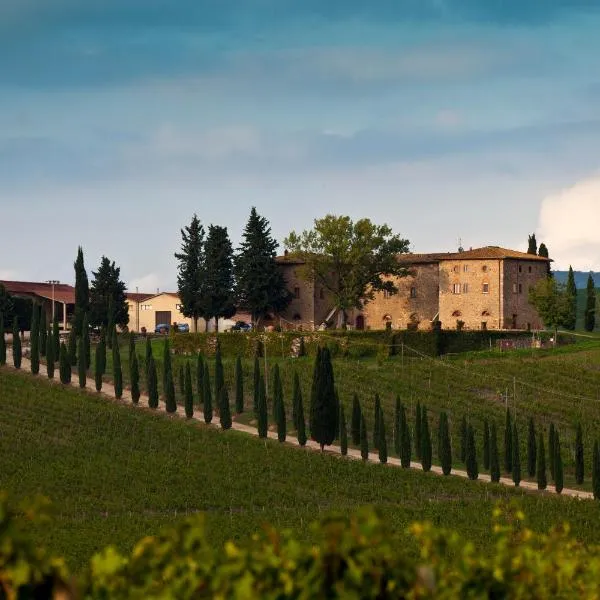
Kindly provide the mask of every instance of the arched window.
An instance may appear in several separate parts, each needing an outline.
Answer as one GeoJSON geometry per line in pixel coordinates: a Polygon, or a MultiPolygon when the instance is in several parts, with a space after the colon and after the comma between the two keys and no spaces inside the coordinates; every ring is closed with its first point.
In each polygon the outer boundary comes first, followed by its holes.
{"type": "Polygon", "coordinates": [[[455,310],[452,314],[453,317],[458,317],[462,316],[462,314],[460,310],[455,310]]]}
{"type": "Polygon", "coordinates": [[[386,322],[392,322],[392,316],[388,314],[387,314],[383,316],[383,321],[386,322]]]}
{"type": "Polygon", "coordinates": [[[481,316],[488,317],[486,316],[490,316],[490,312],[488,310],[484,310],[483,312],[482,310],[481,316]]]}

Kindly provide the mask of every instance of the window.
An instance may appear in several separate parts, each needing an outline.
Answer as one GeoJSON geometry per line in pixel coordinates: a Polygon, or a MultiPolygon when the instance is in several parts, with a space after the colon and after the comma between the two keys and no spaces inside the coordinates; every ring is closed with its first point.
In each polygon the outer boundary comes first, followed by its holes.
{"type": "Polygon", "coordinates": [[[387,290],[383,290],[383,298],[385,299],[389,299],[391,297],[391,293],[387,290]]]}
{"type": "Polygon", "coordinates": [[[458,265],[456,265],[453,267],[453,271],[456,273],[458,273],[460,269],[458,265]]]}
{"type": "Polygon", "coordinates": [[[487,265],[483,265],[485,266],[482,266],[482,270],[483,272],[487,272],[488,270],[488,269],[487,265]]]}
{"type": "Polygon", "coordinates": [[[531,264],[528,268],[528,272],[531,273],[532,273],[532,268],[531,264]]]}
{"type": "Polygon", "coordinates": [[[517,287],[517,283],[513,283],[512,288],[513,293],[517,293],[518,288],[517,287]]]}
{"type": "Polygon", "coordinates": [[[300,289],[299,287],[295,287],[294,290],[294,298],[299,299],[300,297],[300,289]]]}
{"type": "Polygon", "coordinates": [[[481,324],[481,330],[483,331],[487,331],[487,323],[486,321],[482,321],[481,324]]]}
{"type": "Polygon", "coordinates": [[[482,288],[482,293],[486,294],[489,293],[489,283],[483,283],[482,288]]]}
{"type": "Polygon", "coordinates": [[[490,315],[490,314],[488,310],[483,310],[485,311],[482,311],[481,315],[485,317],[491,316],[490,315]]]}
{"type": "Polygon", "coordinates": [[[523,272],[522,271],[522,265],[519,265],[518,268],[519,273],[523,272]]]}
{"type": "Polygon", "coordinates": [[[467,283],[463,283],[462,288],[462,292],[464,293],[468,293],[469,289],[469,284],[467,283]]]}
{"type": "Polygon", "coordinates": [[[177,311],[178,309],[178,311],[182,312],[182,304],[176,304],[175,307],[177,311]]]}
{"type": "Polygon", "coordinates": [[[141,310],[150,310],[152,309],[152,305],[150,304],[142,304],[140,307],[141,310]]]}
{"type": "Polygon", "coordinates": [[[461,292],[461,284],[459,283],[455,283],[454,285],[453,283],[452,292],[454,294],[460,294],[461,292]]]}
{"type": "Polygon", "coordinates": [[[522,294],[523,290],[523,286],[520,282],[519,284],[518,287],[518,293],[521,294],[522,294]]]}
{"type": "Polygon", "coordinates": [[[469,268],[467,264],[466,263],[463,267],[463,272],[467,273],[469,270],[469,268]]]}
{"type": "Polygon", "coordinates": [[[415,298],[417,297],[417,293],[416,286],[415,288],[414,286],[410,288],[410,298],[415,298]]]}
{"type": "Polygon", "coordinates": [[[460,310],[454,310],[452,314],[453,317],[458,317],[462,316],[462,314],[460,310]]]}

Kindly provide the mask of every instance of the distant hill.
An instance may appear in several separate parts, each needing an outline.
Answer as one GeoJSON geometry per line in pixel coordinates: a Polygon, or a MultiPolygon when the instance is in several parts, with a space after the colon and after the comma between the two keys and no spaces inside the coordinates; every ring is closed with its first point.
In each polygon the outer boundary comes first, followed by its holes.
{"type": "MultiPolygon", "coordinates": [[[[574,270],[575,282],[578,289],[586,288],[589,272],[575,271],[574,270]]],[[[566,284],[568,276],[568,271],[553,271],[554,276],[557,282],[566,284]]],[[[596,288],[600,288],[600,273],[596,273],[592,272],[592,277],[594,278],[595,286],[596,288]]]]}

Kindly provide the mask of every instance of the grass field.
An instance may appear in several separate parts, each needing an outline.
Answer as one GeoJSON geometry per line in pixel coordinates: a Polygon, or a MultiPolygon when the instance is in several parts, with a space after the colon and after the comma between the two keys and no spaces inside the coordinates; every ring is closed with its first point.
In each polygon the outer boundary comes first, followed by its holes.
{"type": "Polygon", "coordinates": [[[206,511],[209,538],[217,545],[229,538],[246,538],[266,521],[279,526],[293,527],[308,536],[307,523],[332,510],[347,511],[369,503],[379,508],[396,531],[418,518],[457,528],[484,550],[488,547],[489,514],[497,499],[519,498],[534,528],[541,530],[566,519],[571,522],[575,536],[587,543],[600,543],[599,508],[596,503],[542,495],[527,494],[509,488],[378,465],[369,465],[259,439],[232,431],[225,432],[119,404],[4,368],[0,370],[0,488],[8,490],[14,499],[41,493],[53,500],[55,515],[53,522],[36,531],[40,543],[65,556],[74,569],[82,568],[93,552],[111,543],[126,551],[141,537],[154,533],[192,511],[206,511]]]}

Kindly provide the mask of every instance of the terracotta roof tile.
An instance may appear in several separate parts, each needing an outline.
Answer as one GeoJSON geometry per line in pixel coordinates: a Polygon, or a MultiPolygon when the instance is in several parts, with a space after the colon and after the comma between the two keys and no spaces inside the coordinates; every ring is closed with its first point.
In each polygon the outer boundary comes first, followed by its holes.
{"type": "MultiPolygon", "coordinates": [[[[52,300],[53,295],[52,284],[44,282],[8,281],[0,281],[9,293],[16,295],[20,294],[39,297],[52,300]]],[[[54,297],[55,301],[70,304],[75,304],[75,287],[65,284],[54,284],[54,297]]]]}

